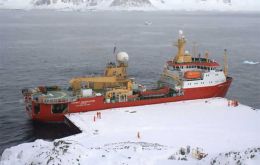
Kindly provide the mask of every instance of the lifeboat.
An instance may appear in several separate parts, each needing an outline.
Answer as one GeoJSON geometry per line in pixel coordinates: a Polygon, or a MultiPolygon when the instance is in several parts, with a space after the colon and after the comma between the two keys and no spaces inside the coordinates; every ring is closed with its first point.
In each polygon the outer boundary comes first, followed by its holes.
{"type": "Polygon", "coordinates": [[[164,96],[168,94],[170,89],[168,87],[164,87],[160,89],[155,89],[149,90],[142,92],[140,92],[140,96],[145,97],[155,97],[164,96]]]}
{"type": "Polygon", "coordinates": [[[199,71],[186,71],[184,74],[184,78],[189,79],[198,79],[202,77],[202,73],[199,71]]]}

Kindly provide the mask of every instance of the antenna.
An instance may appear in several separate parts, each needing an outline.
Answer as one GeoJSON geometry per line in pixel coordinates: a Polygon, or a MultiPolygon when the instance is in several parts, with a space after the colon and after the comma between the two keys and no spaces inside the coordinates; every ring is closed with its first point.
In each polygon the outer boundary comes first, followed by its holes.
{"type": "MultiPolygon", "coordinates": [[[[117,54],[116,55],[117,48],[116,43],[114,43],[113,54],[116,60],[117,60],[117,54]]],[[[119,61],[117,61],[117,62],[118,62],[119,61]]]]}
{"type": "Polygon", "coordinates": [[[198,46],[196,42],[193,42],[192,51],[193,57],[196,57],[198,54],[198,46]]]}
{"type": "Polygon", "coordinates": [[[227,78],[228,75],[228,67],[227,54],[227,49],[224,49],[224,73],[227,78]]]}
{"type": "Polygon", "coordinates": [[[117,47],[116,48],[116,43],[114,43],[113,55],[114,54],[115,55],[117,47]]]}
{"type": "Polygon", "coordinates": [[[209,55],[209,51],[207,49],[205,52],[205,56],[207,63],[208,61],[209,55]]]}

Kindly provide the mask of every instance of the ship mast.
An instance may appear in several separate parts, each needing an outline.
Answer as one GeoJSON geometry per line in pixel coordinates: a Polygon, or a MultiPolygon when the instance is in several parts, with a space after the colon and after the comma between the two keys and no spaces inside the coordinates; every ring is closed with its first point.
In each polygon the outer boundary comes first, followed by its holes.
{"type": "Polygon", "coordinates": [[[186,39],[185,38],[183,34],[183,32],[181,29],[179,32],[179,36],[176,46],[178,49],[177,55],[173,58],[172,62],[175,63],[183,63],[192,62],[192,58],[190,54],[189,55],[188,51],[185,52],[186,39]]]}
{"type": "Polygon", "coordinates": [[[196,46],[198,46],[196,42],[193,42],[192,51],[194,52],[192,52],[194,57],[198,55],[198,47],[196,46]]]}
{"type": "Polygon", "coordinates": [[[227,49],[224,49],[224,73],[227,78],[228,75],[228,67],[227,54],[227,49]]]}
{"type": "Polygon", "coordinates": [[[183,34],[183,32],[181,29],[179,32],[179,37],[176,45],[178,49],[178,50],[177,54],[173,60],[175,62],[181,61],[179,60],[182,59],[185,53],[185,46],[186,42],[185,38],[183,34]]]}
{"type": "Polygon", "coordinates": [[[208,63],[209,56],[209,52],[208,49],[205,53],[205,58],[208,63]]]}

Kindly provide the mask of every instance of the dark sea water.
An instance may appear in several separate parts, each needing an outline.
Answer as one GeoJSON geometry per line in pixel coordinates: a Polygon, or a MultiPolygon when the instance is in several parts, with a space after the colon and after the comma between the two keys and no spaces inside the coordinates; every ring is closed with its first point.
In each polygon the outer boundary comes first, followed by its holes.
{"type": "Polygon", "coordinates": [[[62,124],[49,125],[37,124],[30,121],[25,112],[22,100],[21,89],[25,87],[32,87],[42,85],[67,85],[71,77],[102,73],[106,63],[114,58],[113,49],[115,42],[119,50],[127,51],[130,57],[129,68],[129,75],[136,77],[136,80],[150,86],[158,79],[165,61],[175,55],[177,49],[172,46],[177,37],[179,29],[183,30],[189,43],[188,49],[192,48],[192,42],[197,42],[201,53],[208,49],[212,58],[223,63],[223,50],[228,48],[229,56],[229,74],[235,78],[227,96],[228,98],[237,99],[242,103],[260,109],[260,64],[256,65],[243,64],[243,60],[260,61],[260,14],[254,13],[247,14],[235,13],[203,13],[193,12],[189,13],[167,12],[71,12],[47,11],[32,11],[0,10],[0,155],[5,148],[25,142],[29,142],[39,138],[50,140],[75,133],[62,124]],[[144,25],[147,20],[152,25],[144,25]]]}

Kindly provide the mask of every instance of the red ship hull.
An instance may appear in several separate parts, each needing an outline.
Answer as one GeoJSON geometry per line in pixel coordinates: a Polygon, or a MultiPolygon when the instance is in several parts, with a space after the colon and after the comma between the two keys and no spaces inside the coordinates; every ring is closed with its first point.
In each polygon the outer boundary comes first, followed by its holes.
{"type": "Polygon", "coordinates": [[[71,113],[86,112],[90,111],[103,110],[113,108],[128,107],[155,104],[188,100],[200,99],[216,97],[225,97],[228,90],[232,81],[232,78],[228,78],[226,82],[215,86],[195,88],[183,89],[184,95],[169,97],[157,98],[141,100],[131,101],[126,102],[106,103],[104,101],[104,97],[100,96],[89,98],[81,98],[74,102],[68,103],[68,110],[64,113],[56,114],[52,113],[51,108],[52,110],[52,104],[48,104],[40,103],[40,110],[36,115],[34,112],[34,102],[32,102],[32,109],[26,107],[26,109],[30,117],[34,120],[46,122],[60,122],[64,121],[65,114],[71,113]]]}

